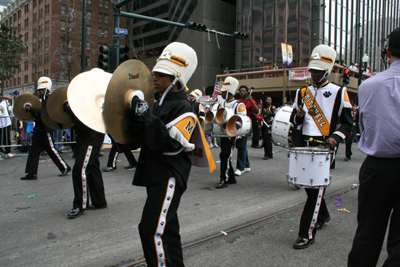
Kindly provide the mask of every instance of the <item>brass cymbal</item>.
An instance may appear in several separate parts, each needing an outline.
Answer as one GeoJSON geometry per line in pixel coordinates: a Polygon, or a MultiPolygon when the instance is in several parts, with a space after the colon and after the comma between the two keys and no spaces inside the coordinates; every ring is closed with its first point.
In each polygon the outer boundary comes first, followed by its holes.
{"type": "Polygon", "coordinates": [[[106,130],[102,115],[104,103],[104,97],[106,93],[107,87],[111,78],[112,74],[105,72],[99,68],[95,68],[90,71],[83,72],[76,76],[70,83],[67,90],[67,97],[70,107],[74,114],[83,124],[96,131],[102,133],[106,133],[106,130]]]}
{"type": "Polygon", "coordinates": [[[68,129],[74,126],[74,125],[71,119],[68,114],[64,112],[63,108],[63,104],[67,99],[67,92],[68,86],[62,86],[53,91],[49,97],[46,103],[47,111],[50,118],[56,122],[63,124],[64,129],[68,129]]]}
{"type": "Polygon", "coordinates": [[[42,105],[38,97],[34,95],[30,94],[24,94],[17,97],[14,102],[13,112],[16,118],[21,121],[24,122],[29,122],[34,120],[34,119],[31,114],[31,112],[26,112],[24,106],[25,104],[29,104],[35,109],[39,111],[41,111],[42,107],[42,105]]]}
{"type": "Polygon", "coordinates": [[[108,133],[119,143],[124,144],[128,144],[133,142],[133,138],[129,133],[127,128],[131,119],[128,112],[130,108],[130,103],[131,97],[135,92],[139,90],[143,92],[145,101],[150,105],[151,111],[154,103],[154,92],[152,75],[144,63],[138,60],[127,60],[118,67],[113,74],[109,83],[105,96],[103,116],[108,133]]]}
{"type": "Polygon", "coordinates": [[[62,124],[60,124],[55,121],[50,117],[48,112],[47,109],[47,103],[42,109],[41,114],[41,118],[44,124],[48,127],[55,130],[62,130],[64,129],[62,124]]]}

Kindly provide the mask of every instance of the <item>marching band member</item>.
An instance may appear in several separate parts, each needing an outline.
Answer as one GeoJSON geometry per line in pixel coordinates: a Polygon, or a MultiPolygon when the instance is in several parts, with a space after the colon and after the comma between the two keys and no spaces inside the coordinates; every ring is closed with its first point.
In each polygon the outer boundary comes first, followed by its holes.
{"type": "MultiPolygon", "coordinates": [[[[240,176],[245,172],[250,172],[250,163],[248,157],[247,142],[249,135],[248,133],[247,135],[243,137],[236,141],[236,146],[238,150],[237,157],[237,162],[235,174],[236,176],[240,176]]],[[[248,86],[242,85],[239,89],[240,98],[238,101],[244,104],[246,109],[246,113],[249,118],[253,121],[253,115],[255,116],[260,114],[260,110],[248,90],[248,86]]],[[[253,135],[258,135],[256,139],[257,139],[257,147],[251,146],[255,148],[261,148],[258,144],[259,137],[260,133],[259,126],[257,129],[252,121],[253,129],[253,135]]]]}
{"type": "Polygon", "coordinates": [[[196,126],[196,117],[193,105],[188,99],[186,94],[183,90],[185,86],[197,67],[197,56],[195,51],[185,43],[173,42],[164,49],[152,71],[155,92],[162,94],[161,99],[154,106],[152,114],[150,114],[149,105],[135,96],[131,99],[132,119],[131,132],[141,145],[141,151],[133,181],[133,185],[147,187],[147,198],[143,211],[139,229],[140,236],[146,260],[148,266],[184,266],[179,230],[179,224],[177,212],[182,195],[186,189],[192,163],[187,152],[192,151],[196,146],[189,142],[196,126]]]}
{"type": "MultiPolygon", "coordinates": [[[[241,138],[237,136],[238,137],[220,137],[220,145],[221,149],[220,158],[221,163],[220,174],[220,181],[216,184],[216,188],[218,189],[226,187],[230,184],[237,184],[231,161],[236,141],[241,138]]],[[[242,103],[235,99],[234,96],[239,84],[238,80],[234,78],[229,76],[225,80],[223,85],[221,89],[221,95],[224,100],[222,103],[218,104],[220,108],[229,108],[234,110],[234,115],[246,115],[246,106],[242,103]]],[[[225,124],[223,127],[227,126],[225,124]]]]}
{"type": "MultiPolygon", "coordinates": [[[[297,128],[302,130],[303,140],[308,140],[312,137],[316,142],[309,145],[317,146],[324,141],[332,150],[345,138],[352,126],[351,107],[346,89],[347,88],[339,86],[328,81],[327,78],[331,71],[336,57],[336,51],[331,47],[324,45],[318,45],[313,51],[309,61],[308,69],[311,74],[313,84],[297,90],[292,114],[290,120],[297,128]]],[[[314,241],[317,228],[322,228],[323,224],[331,219],[324,199],[325,187],[314,189],[306,188],[305,190],[308,196],[301,218],[298,240],[294,243],[294,249],[301,249],[309,247],[314,241]]]]}
{"type": "MultiPolygon", "coordinates": [[[[60,176],[66,176],[71,169],[56,149],[54,144],[52,135],[53,131],[44,124],[41,118],[41,112],[33,108],[29,104],[25,108],[26,112],[31,112],[33,118],[35,118],[35,124],[32,142],[32,144],[29,150],[29,153],[25,170],[26,176],[22,177],[21,176],[21,180],[37,180],[37,176],[39,161],[39,157],[42,151],[45,150],[61,172],[60,176]]],[[[50,78],[46,77],[41,77],[38,81],[38,88],[39,98],[42,104],[42,107],[45,106],[52,86],[52,82],[50,78]]]]}
{"type": "Polygon", "coordinates": [[[203,116],[201,117],[205,116],[204,106],[200,104],[200,100],[202,96],[202,92],[198,89],[195,89],[189,94],[188,99],[193,102],[195,110],[195,112],[198,117],[203,116]]]}

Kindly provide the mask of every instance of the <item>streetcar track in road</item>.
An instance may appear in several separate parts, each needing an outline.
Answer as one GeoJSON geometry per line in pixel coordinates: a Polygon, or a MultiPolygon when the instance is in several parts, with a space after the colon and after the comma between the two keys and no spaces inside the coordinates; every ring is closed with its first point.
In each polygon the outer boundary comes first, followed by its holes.
{"type": "MultiPolygon", "coordinates": [[[[304,204],[300,204],[266,216],[253,220],[249,222],[238,225],[222,232],[215,233],[210,235],[191,242],[182,245],[183,250],[188,250],[212,241],[227,235],[232,235],[240,232],[267,221],[275,218],[280,217],[288,213],[293,212],[300,210],[304,207],[305,203],[304,204]]],[[[119,266],[123,267],[146,266],[146,262],[144,256],[140,256],[123,264],[113,265],[113,267],[119,266]]],[[[347,188],[340,189],[325,195],[324,198],[326,199],[330,199],[342,194],[352,191],[354,189],[351,187],[345,187],[347,188]]]]}

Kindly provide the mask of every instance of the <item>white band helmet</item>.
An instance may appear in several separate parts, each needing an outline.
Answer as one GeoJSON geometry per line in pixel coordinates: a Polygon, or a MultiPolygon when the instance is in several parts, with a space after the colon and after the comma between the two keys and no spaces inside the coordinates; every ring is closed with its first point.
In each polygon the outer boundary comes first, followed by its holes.
{"type": "Polygon", "coordinates": [[[47,77],[40,77],[38,81],[37,91],[38,90],[44,89],[49,92],[51,91],[52,83],[51,79],[47,77]]]}
{"type": "Polygon", "coordinates": [[[336,59],[336,52],[332,47],[325,45],[322,44],[317,46],[313,49],[312,54],[309,59],[309,61],[308,70],[312,69],[316,70],[320,70],[328,72],[328,76],[329,75],[333,67],[335,59],[336,59]]]}
{"type": "Polygon", "coordinates": [[[235,95],[237,89],[239,85],[239,81],[235,78],[230,76],[228,76],[224,81],[223,85],[221,89],[221,93],[222,91],[226,91],[232,94],[233,95],[235,95]]]}
{"type": "Polygon", "coordinates": [[[192,95],[195,99],[196,102],[200,102],[199,101],[202,96],[202,92],[198,89],[196,89],[192,91],[189,95],[192,95]]]}
{"type": "Polygon", "coordinates": [[[186,87],[185,86],[197,67],[197,55],[195,51],[191,47],[186,44],[178,42],[174,42],[165,47],[165,48],[160,56],[157,60],[157,62],[152,71],[152,75],[155,72],[165,73],[166,74],[171,75],[178,79],[180,84],[179,91],[186,87]]]}

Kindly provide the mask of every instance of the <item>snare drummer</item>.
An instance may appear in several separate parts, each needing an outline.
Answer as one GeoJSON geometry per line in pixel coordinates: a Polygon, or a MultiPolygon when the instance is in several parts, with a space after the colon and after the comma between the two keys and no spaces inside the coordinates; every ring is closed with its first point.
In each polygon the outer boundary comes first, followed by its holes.
{"type": "MultiPolygon", "coordinates": [[[[331,47],[324,45],[318,45],[314,49],[310,58],[308,69],[311,73],[312,81],[312,85],[297,90],[293,110],[290,121],[302,132],[303,140],[308,140],[312,137],[317,142],[310,142],[309,146],[317,146],[323,142],[333,149],[343,140],[350,131],[352,126],[351,106],[345,87],[341,87],[328,81],[327,78],[331,71],[336,57],[336,51],[331,47]],[[341,124],[338,124],[339,119],[341,124]]],[[[325,187],[314,189],[305,189],[308,196],[301,218],[298,240],[294,243],[294,249],[301,249],[306,248],[313,243],[317,229],[322,227],[324,223],[330,221],[330,216],[324,199],[325,187]]],[[[303,147],[308,143],[304,142],[303,147]]]]}

